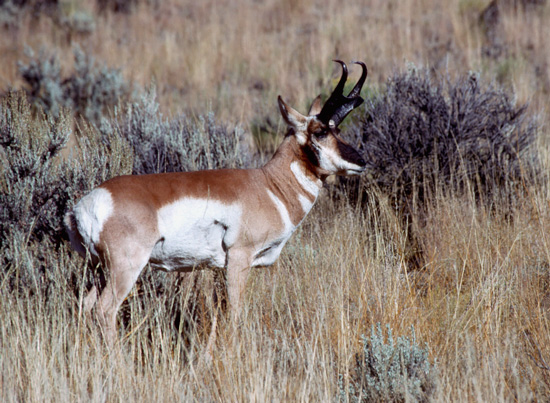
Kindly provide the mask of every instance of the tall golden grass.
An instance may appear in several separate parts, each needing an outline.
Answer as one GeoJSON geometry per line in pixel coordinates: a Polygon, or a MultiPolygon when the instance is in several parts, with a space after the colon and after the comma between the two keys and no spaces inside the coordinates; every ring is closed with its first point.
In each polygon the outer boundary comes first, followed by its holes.
{"type": "MultiPolygon", "coordinates": [[[[236,326],[223,322],[211,365],[201,366],[196,359],[205,344],[207,320],[182,325],[188,337],[179,337],[173,317],[174,306],[188,305],[196,293],[189,287],[172,286],[160,297],[146,281],[127,299],[119,349],[109,354],[97,332],[78,312],[83,296],[70,294],[72,273],[81,273],[84,262],[70,253],[65,245],[58,255],[43,251],[50,270],[48,278],[34,279],[49,284],[47,293],[12,297],[6,284],[0,284],[0,396],[3,401],[118,401],[122,400],[273,401],[333,401],[338,395],[338,374],[348,375],[360,346],[360,338],[374,323],[390,324],[395,334],[407,334],[413,324],[418,340],[430,347],[430,359],[438,364],[438,385],[432,397],[435,401],[542,401],[550,399],[550,213],[548,183],[541,183],[516,196],[522,200],[513,211],[501,215],[497,210],[479,206],[472,197],[455,195],[445,189],[426,206],[415,232],[425,256],[425,269],[411,272],[406,263],[407,233],[382,195],[375,195],[380,202],[361,209],[325,193],[272,268],[256,270],[249,284],[241,322],[236,326]]],[[[391,73],[409,63],[431,66],[442,74],[458,74],[478,69],[486,80],[497,80],[514,90],[519,102],[530,101],[532,114],[540,114],[543,124],[548,122],[550,79],[549,4],[535,10],[504,9],[498,28],[507,53],[497,59],[484,56],[487,40],[478,16],[489,1],[475,0],[335,1],[167,1],[154,7],[142,4],[131,15],[99,14],[86,2],[65,1],[66,12],[85,9],[95,17],[96,29],[91,35],[68,36],[48,18],[25,16],[18,27],[0,34],[0,87],[21,86],[15,61],[24,59],[24,45],[58,51],[65,69],[70,68],[74,43],[110,66],[120,68],[128,80],[147,86],[154,80],[164,110],[200,112],[208,107],[224,120],[245,125],[268,118],[278,121],[275,100],[280,93],[303,112],[313,97],[332,88],[333,58],[365,60],[369,67],[369,85],[380,86],[391,73]]],[[[548,161],[546,125],[540,134],[541,158],[548,161]]],[[[18,265],[28,264],[23,250],[18,265]]]]}
{"type": "Polygon", "coordinates": [[[498,31],[507,50],[504,58],[496,60],[484,57],[484,47],[488,44],[478,14],[490,1],[453,0],[442,3],[434,0],[368,1],[353,0],[343,4],[335,0],[316,2],[305,0],[295,2],[268,0],[260,2],[250,0],[193,2],[163,1],[156,8],[143,4],[131,15],[107,13],[97,16],[93,2],[62,1],[69,16],[75,10],[86,11],[95,17],[96,29],[92,34],[71,35],[44,16],[36,18],[26,16],[18,28],[5,33],[0,40],[0,84],[2,88],[21,85],[17,72],[16,60],[24,60],[24,47],[52,49],[59,54],[65,69],[69,69],[73,59],[72,46],[77,43],[86,51],[111,67],[119,67],[130,81],[148,86],[154,79],[163,104],[173,110],[201,110],[208,106],[223,117],[246,123],[253,117],[273,114],[276,93],[286,95],[299,107],[304,107],[318,93],[330,87],[329,77],[336,69],[330,60],[337,58],[347,61],[357,59],[365,60],[370,68],[369,84],[376,86],[408,62],[429,66],[452,75],[470,70],[480,70],[489,80],[498,77],[505,84],[514,88],[520,101],[531,100],[536,106],[545,105],[544,93],[548,90],[548,62],[547,19],[550,13],[546,6],[533,11],[502,12],[498,31]]]}

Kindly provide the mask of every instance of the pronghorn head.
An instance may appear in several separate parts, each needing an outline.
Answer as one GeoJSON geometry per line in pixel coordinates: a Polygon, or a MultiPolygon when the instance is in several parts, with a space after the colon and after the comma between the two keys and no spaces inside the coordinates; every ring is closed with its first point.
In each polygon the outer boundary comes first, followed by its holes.
{"type": "Polygon", "coordinates": [[[364,171],[366,163],[357,151],[350,145],[340,138],[338,126],[352,110],[362,104],[364,100],[359,95],[367,74],[367,68],[363,62],[355,62],[362,66],[362,74],[358,82],[347,96],[343,96],[343,89],[349,73],[346,64],[339,60],[334,60],[342,65],[342,76],[337,86],[323,107],[319,95],[314,101],[307,116],[303,115],[285,103],[279,95],[278,99],[279,107],[284,119],[290,127],[289,135],[294,135],[304,154],[318,177],[325,178],[330,174],[349,175],[357,175],[364,171]]]}

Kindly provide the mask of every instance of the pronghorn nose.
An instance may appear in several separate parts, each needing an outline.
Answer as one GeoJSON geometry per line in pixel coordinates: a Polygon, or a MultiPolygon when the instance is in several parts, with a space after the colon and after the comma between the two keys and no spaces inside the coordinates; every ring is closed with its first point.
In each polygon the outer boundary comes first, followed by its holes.
{"type": "Polygon", "coordinates": [[[359,166],[365,167],[367,163],[366,162],[361,156],[358,161],[358,165],[361,165],[359,166]]]}

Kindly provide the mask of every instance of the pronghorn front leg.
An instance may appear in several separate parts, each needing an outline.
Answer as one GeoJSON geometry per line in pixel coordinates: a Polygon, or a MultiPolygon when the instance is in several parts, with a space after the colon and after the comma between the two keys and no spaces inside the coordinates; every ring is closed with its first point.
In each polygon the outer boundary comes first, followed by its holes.
{"type": "MultiPolygon", "coordinates": [[[[229,313],[231,316],[231,320],[234,325],[238,323],[241,307],[241,301],[243,292],[247,282],[250,269],[250,261],[249,257],[251,254],[244,251],[232,250],[229,252],[226,269],[226,279],[225,283],[228,299],[229,313]]],[[[214,286],[217,297],[217,305],[207,346],[207,354],[210,355],[214,346],[216,338],[216,333],[218,318],[220,311],[220,303],[223,293],[222,272],[214,272],[214,286]]]]}
{"type": "Polygon", "coordinates": [[[226,277],[224,269],[213,269],[213,301],[214,305],[213,307],[214,313],[210,332],[205,354],[203,358],[210,363],[212,359],[212,351],[216,338],[218,318],[222,310],[222,301],[226,294],[226,277]]]}
{"type": "Polygon", "coordinates": [[[230,251],[227,267],[227,292],[230,312],[232,320],[237,323],[242,305],[242,295],[245,288],[250,270],[250,260],[251,252],[238,250],[240,251],[230,251]]]}

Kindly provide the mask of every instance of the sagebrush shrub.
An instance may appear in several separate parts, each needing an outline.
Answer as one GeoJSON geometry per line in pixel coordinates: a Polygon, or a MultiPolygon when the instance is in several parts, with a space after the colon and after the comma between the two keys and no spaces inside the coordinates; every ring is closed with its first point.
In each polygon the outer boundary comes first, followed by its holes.
{"type": "Polygon", "coordinates": [[[44,49],[36,53],[31,49],[27,49],[28,63],[19,62],[19,72],[26,83],[28,97],[31,102],[47,113],[57,117],[62,108],[68,108],[93,123],[99,123],[101,117],[120,101],[129,100],[132,96],[132,88],[124,79],[119,70],[96,65],[94,58],[89,56],[78,47],[73,49],[74,59],[74,71],[66,77],[62,77],[59,60],[57,54],[48,54],[44,49]]]}
{"type": "Polygon", "coordinates": [[[57,15],[60,11],[61,7],[59,7],[60,0],[0,0],[0,27],[12,29],[16,29],[20,26],[23,13],[30,12],[34,17],[40,14],[53,15],[57,15]]]}
{"type": "Polygon", "coordinates": [[[143,3],[148,4],[157,4],[157,0],[97,0],[97,5],[100,12],[106,13],[107,11],[111,11],[117,13],[121,13],[128,14],[137,8],[139,4],[143,3]]]}
{"type": "Polygon", "coordinates": [[[20,61],[18,64],[19,73],[27,85],[26,91],[29,101],[48,114],[54,116],[59,116],[60,109],[68,103],[65,97],[61,73],[60,63],[58,57],[54,54],[48,54],[42,49],[37,55],[32,49],[28,48],[25,51],[29,61],[27,65],[20,61]]]}
{"type": "MultiPolygon", "coordinates": [[[[102,142],[96,129],[86,124],[82,124],[79,145],[70,158],[64,158],[61,154],[73,130],[73,120],[65,110],[60,110],[58,118],[40,113],[34,116],[24,94],[20,93],[11,93],[0,102],[0,264],[5,274],[18,260],[18,251],[24,251],[26,247],[35,251],[56,249],[64,235],[63,216],[74,201],[109,177],[129,172],[133,156],[128,145],[119,139],[112,139],[109,144],[102,142]],[[41,245],[34,248],[30,248],[30,244],[41,245]]],[[[38,272],[47,268],[38,253],[35,257],[34,269],[38,272]]],[[[16,273],[21,281],[22,273],[16,273]]]]}
{"type": "Polygon", "coordinates": [[[364,115],[360,122],[356,135],[366,156],[368,164],[367,179],[387,194],[392,196],[397,207],[408,212],[413,199],[422,203],[427,195],[438,187],[460,192],[470,189],[478,200],[487,200],[491,202],[497,197],[510,203],[522,183],[538,175],[537,158],[533,145],[537,135],[537,124],[535,119],[527,114],[527,105],[517,106],[509,93],[501,88],[483,85],[477,75],[471,74],[455,81],[433,77],[428,70],[414,68],[403,74],[397,74],[389,79],[384,90],[367,101],[364,115]]]}
{"type": "Polygon", "coordinates": [[[19,24],[19,16],[20,10],[16,3],[10,0],[6,1],[0,2],[0,28],[13,28],[19,24]]]}
{"type": "Polygon", "coordinates": [[[19,98],[12,94],[0,105],[0,140],[2,148],[1,173],[2,192],[0,194],[0,204],[2,208],[0,223],[1,243],[8,237],[5,235],[16,229],[21,230],[31,238],[41,239],[46,235],[52,235],[59,223],[52,223],[52,217],[61,214],[56,210],[65,210],[67,201],[62,194],[64,189],[57,189],[59,180],[56,159],[62,148],[66,145],[71,130],[64,115],[57,119],[43,117],[43,121],[39,123],[32,118],[28,105],[23,97],[19,98]],[[36,214],[39,210],[43,214],[36,214]]]}
{"type": "Polygon", "coordinates": [[[62,13],[57,17],[57,22],[60,27],[64,29],[69,38],[74,34],[79,35],[87,35],[91,34],[95,31],[96,27],[96,23],[94,18],[92,14],[86,11],[82,10],[74,10],[71,12],[66,14],[62,13]]]}
{"type": "Polygon", "coordinates": [[[355,367],[351,370],[348,387],[344,385],[343,377],[339,376],[340,401],[363,402],[384,402],[427,401],[435,389],[437,375],[435,366],[429,362],[428,353],[428,348],[421,348],[417,343],[414,328],[411,328],[411,337],[401,336],[394,340],[391,329],[387,325],[387,339],[383,333],[379,322],[376,328],[372,325],[370,337],[362,336],[362,351],[356,355],[355,367]]]}
{"type": "Polygon", "coordinates": [[[192,118],[181,115],[169,119],[164,117],[159,111],[159,107],[154,90],[142,95],[139,101],[127,106],[121,113],[117,113],[113,119],[104,119],[100,127],[101,133],[107,137],[117,137],[125,139],[133,148],[135,157],[133,170],[134,174],[190,171],[194,170],[226,168],[240,168],[250,165],[252,156],[244,137],[244,133],[238,128],[230,130],[216,122],[212,113],[192,118]]]}

